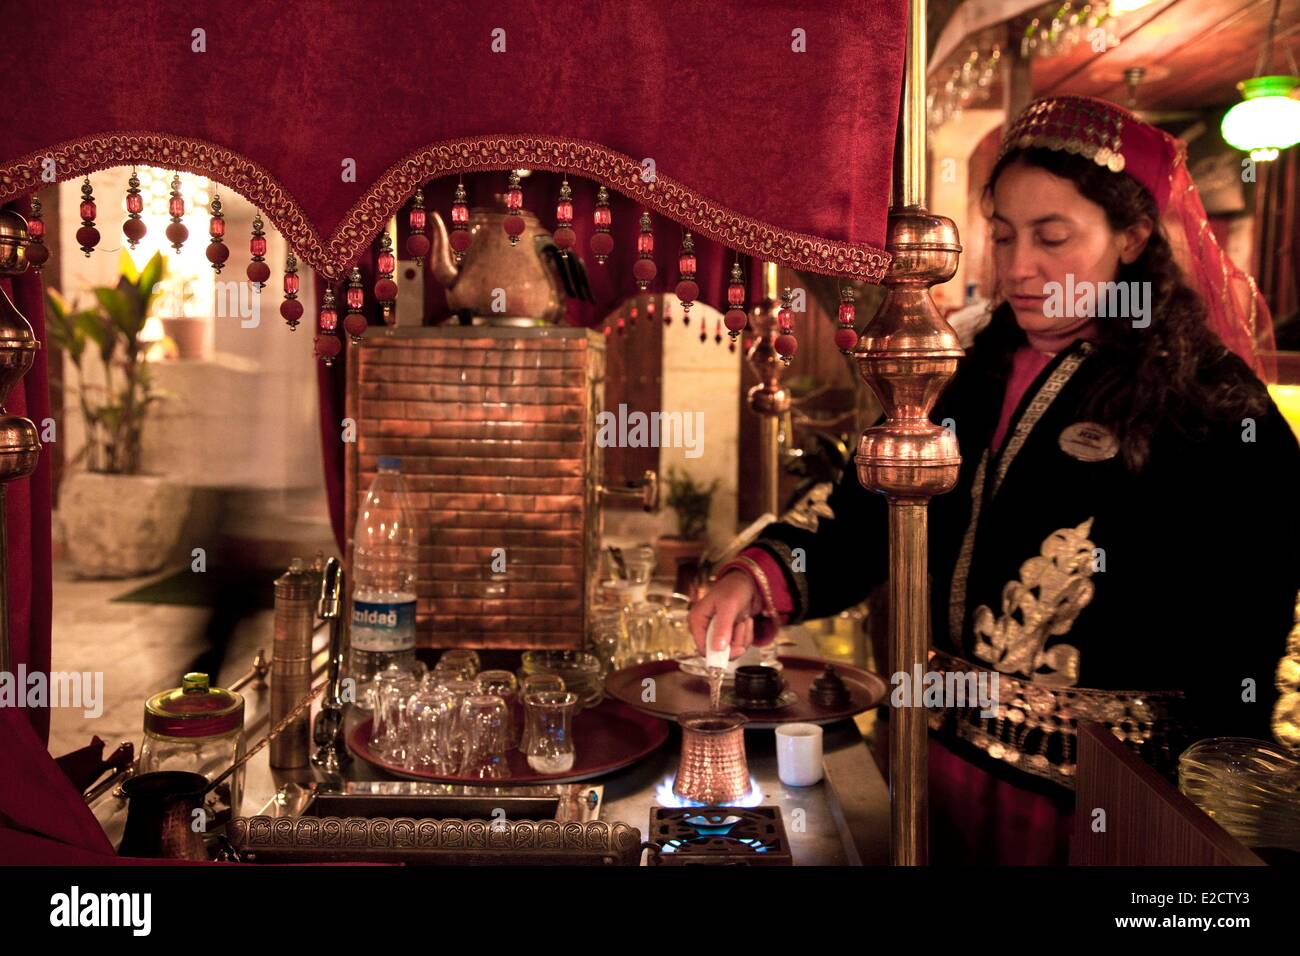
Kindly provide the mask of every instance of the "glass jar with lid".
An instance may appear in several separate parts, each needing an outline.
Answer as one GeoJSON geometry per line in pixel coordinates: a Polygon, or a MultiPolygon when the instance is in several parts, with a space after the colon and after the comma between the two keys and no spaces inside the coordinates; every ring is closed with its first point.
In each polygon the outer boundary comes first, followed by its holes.
{"type": "MultiPolygon", "coordinates": [[[[244,699],[239,693],[211,686],[207,673],[187,673],[180,686],[154,695],[145,702],[144,739],[137,767],[139,773],[167,770],[180,770],[198,773],[212,780],[243,755],[244,699]]],[[[219,827],[238,814],[242,797],[244,771],[242,767],[206,796],[205,806],[209,814],[209,827],[219,827]]]]}

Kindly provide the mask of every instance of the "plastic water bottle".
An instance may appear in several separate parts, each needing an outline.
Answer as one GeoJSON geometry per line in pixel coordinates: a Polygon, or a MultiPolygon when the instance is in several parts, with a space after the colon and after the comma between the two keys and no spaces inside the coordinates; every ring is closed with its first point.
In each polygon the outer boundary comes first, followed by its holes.
{"type": "Polygon", "coordinates": [[[412,672],[415,664],[416,577],[418,562],[418,541],[408,492],[400,471],[401,459],[394,457],[380,457],[378,472],[359,511],[354,533],[353,588],[350,673],[357,682],[357,701],[363,705],[369,700],[369,689],[375,674],[390,667],[412,672]]]}

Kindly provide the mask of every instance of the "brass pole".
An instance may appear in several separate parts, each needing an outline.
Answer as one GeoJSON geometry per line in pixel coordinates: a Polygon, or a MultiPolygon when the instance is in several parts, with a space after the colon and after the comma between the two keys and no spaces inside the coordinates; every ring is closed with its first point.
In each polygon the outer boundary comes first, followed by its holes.
{"type": "Polygon", "coordinates": [[[790,395],[780,382],[785,365],[775,347],[775,341],[779,333],[777,314],[780,305],[777,289],[777,263],[764,263],[764,300],[751,310],[750,326],[754,333],[754,342],[746,356],[760,383],[749,390],[747,396],[750,409],[760,417],[760,452],[762,475],[762,509],[779,517],[781,513],[779,493],[781,454],[780,430],[782,418],[791,408],[790,395]]]}
{"type": "MultiPolygon", "coordinates": [[[[863,433],[855,459],[861,485],[886,496],[889,514],[891,669],[909,678],[928,667],[929,615],[927,518],[929,497],[952,490],[961,464],[955,434],[932,423],[929,417],[935,401],[953,374],[963,353],[956,336],[934,306],[929,288],[954,276],[961,248],[953,221],[927,213],[922,205],[925,193],[925,138],[926,0],[910,0],[906,69],[894,163],[893,194],[886,245],[895,258],[883,282],[887,292],[875,316],[864,330],[855,356],[861,376],[880,400],[886,419],[863,433]]],[[[891,859],[895,865],[925,865],[928,860],[928,720],[920,700],[890,713],[891,859]]]]}

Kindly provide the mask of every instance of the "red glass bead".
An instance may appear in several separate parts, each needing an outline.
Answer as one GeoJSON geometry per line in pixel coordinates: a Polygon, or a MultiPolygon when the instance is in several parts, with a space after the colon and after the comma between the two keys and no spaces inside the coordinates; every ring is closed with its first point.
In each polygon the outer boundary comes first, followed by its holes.
{"type": "Polygon", "coordinates": [[[221,265],[225,263],[229,256],[229,249],[224,243],[209,243],[205,251],[206,258],[214,265],[221,265]]]}
{"type": "Polygon", "coordinates": [[[45,225],[43,220],[34,218],[28,221],[28,233],[30,238],[34,240],[43,238],[45,234],[45,225]]]}
{"type": "Polygon", "coordinates": [[[86,200],[81,202],[80,207],[80,215],[83,220],[94,220],[96,217],[96,204],[92,201],[86,200]]]}
{"type": "Polygon", "coordinates": [[[857,344],[858,338],[856,331],[850,327],[842,327],[837,329],[834,335],[834,341],[836,346],[843,352],[847,353],[852,351],[857,344]]]}
{"type": "Polygon", "coordinates": [[[517,188],[512,188],[507,191],[506,196],[506,204],[507,208],[513,211],[521,210],[523,201],[522,190],[517,188]]]}
{"type": "Polygon", "coordinates": [[[359,313],[349,313],[345,319],[344,325],[346,333],[351,337],[355,339],[361,338],[364,334],[368,326],[365,316],[359,313]]]}
{"type": "Polygon", "coordinates": [[[594,224],[597,226],[608,226],[612,224],[611,212],[608,207],[597,207],[594,212],[594,224]]]}
{"type": "Polygon", "coordinates": [[[296,273],[285,273],[283,281],[283,288],[286,295],[295,295],[299,292],[300,286],[300,276],[296,273]]]}
{"type": "Polygon", "coordinates": [[[640,232],[637,238],[637,253],[643,255],[652,255],[654,251],[654,238],[652,233],[644,232],[640,232]]]}
{"type": "Polygon", "coordinates": [[[376,299],[381,302],[390,302],[396,299],[398,292],[398,287],[394,280],[390,278],[385,277],[380,279],[375,283],[374,291],[376,299]]]}
{"type": "Polygon", "coordinates": [[[254,256],[265,256],[267,248],[267,239],[263,236],[255,236],[250,239],[250,253],[254,256]]]}
{"type": "Polygon", "coordinates": [[[556,229],[553,236],[555,244],[562,251],[570,249],[574,246],[576,239],[574,231],[567,226],[561,226],[556,229]]]}
{"type": "Polygon", "coordinates": [[[696,256],[692,254],[690,255],[683,255],[679,256],[679,270],[681,274],[693,276],[696,272],[697,266],[696,256]]]}
{"type": "Polygon", "coordinates": [[[407,237],[405,245],[408,256],[419,259],[423,259],[428,253],[430,246],[430,239],[421,233],[413,233],[407,237]]]}
{"type": "Polygon", "coordinates": [[[319,315],[319,327],[322,331],[329,332],[333,332],[337,327],[337,312],[332,309],[322,309],[319,315]]]}
{"type": "Polygon", "coordinates": [[[225,233],[225,222],[223,218],[214,218],[210,220],[209,229],[210,235],[215,238],[223,238],[225,233]]]}
{"type": "Polygon", "coordinates": [[[727,299],[728,297],[728,305],[734,308],[743,308],[745,297],[745,290],[743,286],[738,284],[731,284],[728,288],[727,299]]]}
{"type": "Polygon", "coordinates": [[[422,208],[414,208],[410,211],[409,218],[409,226],[412,233],[421,232],[425,229],[426,223],[426,211],[422,208]]]}
{"type": "Polygon", "coordinates": [[[265,284],[269,280],[270,274],[270,267],[263,261],[253,261],[247,266],[246,273],[249,281],[261,285],[265,284]]]}
{"type": "Polygon", "coordinates": [[[132,245],[136,244],[143,238],[147,231],[146,223],[139,219],[127,219],[122,226],[122,231],[132,245]]]}
{"type": "Polygon", "coordinates": [[[317,357],[325,361],[329,365],[331,360],[338,355],[341,350],[341,342],[334,335],[320,335],[316,338],[315,345],[315,352],[317,357]]]}
{"type": "Polygon", "coordinates": [[[396,264],[395,256],[390,252],[381,252],[377,258],[377,268],[380,273],[389,274],[394,272],[396,264]]]}
{"type": "Polygon", "coordinates": [[[364,302],[364,292],[362,288],[349,287],[346,292],[346,302],[350,309],[357,310],[363,306],[364,302]]]}
{"type": "Polygon", "coordinates": [[[726,313],[724,319],[724,323],[726,327],[730,332],[737,333],[744,330],[747,324],[747,314],[743,309],[733,308],[726,313]]]}
{"type": "Polygon", "coordinates": [[[634,263],[633,270],[634,277],[639,281],[647,283],[655,278],[657,272],[657,268],[653,259],[640,258],[634,263]]]}
{"type": "Polygon", "coordinates": [[[777,316],[779,325],[783,329],[789,328],[792,321],[792,312],[789,308],[783,307],[778,311],[777,316]]]}
{"type": "Polygon", "coordinates": [[[467,204],[453,204],[451,211],[451,220],[454,225],[468,225],[469,213],[467,204]]]}
{"type": "Polygon", "coordinates": [[[280,313],[282,317],[292,325],[296,325],[301,318],[304,310],[302,302],[297,299],[285,299],[280,306],[280,313]]]}
{"type": "Polygon", "coordinates": [[[557,203],[556,219],[560,223],[567,224],[572,222],[574,212],[572,201],[561,201],[557,203]]]}
{"type": "Polygon", "coordinates": [[[169,200],[168,208],[170,216],[177,218],[182,217],[185,210],[183,197],[175,196],[169,200]]]}
{"type": "Polygon", "coordinates": [[[81,226],[76,233],[76,240],[79,246],[89,255],[88,249],[92,249],[97,245],[100,240],[100,235],[97,229],[92,226],[81,226]]]}
{"type": "Polygon", "coordinates": [[[840,304],[838,311],[838,322],[842,325],[852,325],[855,320],[855,305],[846,302],[840,304]]]}
{"type": "Polygon", "coordinates": [[[684,304],[693,302],[698,299],[699,293],[699,286],[695,281],[684,279],[677,284],[675,291],[676,295],[684,304]]]}
{"type": "Polygon", "coordinates": [[[129,213],[138,215],[143,211],[143,198],[138,194],[128,194],[126,198],[126,208],[129,213]]]}
{"type": "Polygon", "coordinates": [[[471,234],[467,230],[453,231],[449,237],[449,242],[452,248],[455,252],[462,253],[467,250],[472,240],[471,234]]]}

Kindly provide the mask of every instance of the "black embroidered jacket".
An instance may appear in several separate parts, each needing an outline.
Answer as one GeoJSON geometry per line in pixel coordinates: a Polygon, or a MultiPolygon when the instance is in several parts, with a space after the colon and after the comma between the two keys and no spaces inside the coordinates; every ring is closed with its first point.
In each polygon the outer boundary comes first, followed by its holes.
{"type": "MultiPolygon", "coordinates": [[[[1064,782],[1057,770],[1072,774],[1074,720],[1102,718],[1139,749],[1163,748],[1152,760],[1167,770],[1184,742],[1206,736],[1237,735],[1269,739],[1275,669],[1294,619],[1300,576],[1300,446],[1273,402],[1260,420],[1207,425],[1203,435],[1189,438],[1173,427],[1158,429],[1141,472],[1128,471],[1109,431],[1084,422],[1080,412],[1106,366],[1107,350],[1080,340],[1057,355],[1025,392],[997,455],[988,452],[1005,392],[1010,356],[993,354],[985,332],[979,336],[934,411],[934,421],[954,426],[963,459],[957,488],[930,503],[931,642],[943,661],[989,669],[1007,680],[1000,719],[968,722],[962,736],[1009,762],[1033,757],[1040,775],[1064,782]],[[1141,693],[1095,698],[1075,687],[1141,693]],[[1169,741],[1152,740],[1171,727],[1185,728],[1169,741]]],[[[887,576],[887,509],[884,497],[863,490],[851,465],[825,502],[833,516],[774,523],[755,542],[779,559],[795,602],[794,620],[827,616],[857,604],[887,576]]],[[[1207,384],[1224,379],[1264,391],[1246,364],[1228,351],[1203,373],[1207,384]]]]}

